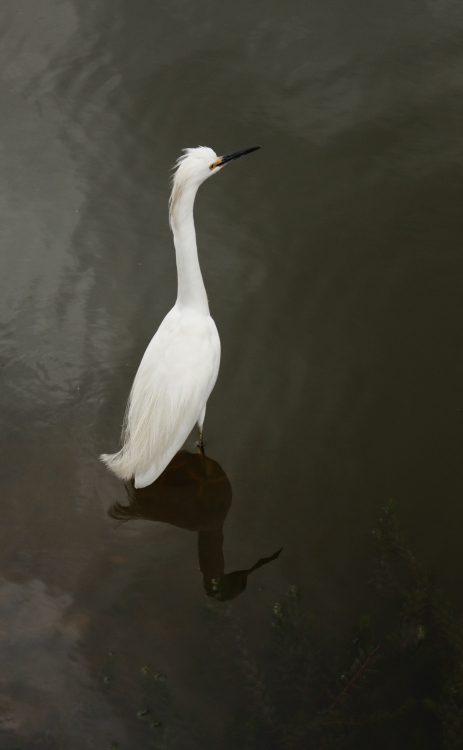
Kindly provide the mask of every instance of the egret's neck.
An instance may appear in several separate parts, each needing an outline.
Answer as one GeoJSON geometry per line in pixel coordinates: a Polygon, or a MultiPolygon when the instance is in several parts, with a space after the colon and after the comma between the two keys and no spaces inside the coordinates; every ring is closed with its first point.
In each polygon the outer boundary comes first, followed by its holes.
{"type": "Polygon", "coordinates": [[[209,307],[205,288],[199,264],[193,215],[193,206],[197,190],[196,186],[185,186],[171,207],[171,224],[175,243],[178,284],[177,307],[190,307],[209,315],[209,307]]]}

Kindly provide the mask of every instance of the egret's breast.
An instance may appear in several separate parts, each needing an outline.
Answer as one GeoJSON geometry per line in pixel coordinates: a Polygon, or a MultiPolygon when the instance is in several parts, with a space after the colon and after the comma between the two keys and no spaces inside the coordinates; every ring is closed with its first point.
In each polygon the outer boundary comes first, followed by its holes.
{"type": "Polygon", "coordinates": [[[143,358],[137,375],[152,380],[172,378],[188,381],[193,389],[206,390],[212,389],[217,377],[220,360],[220,341],[216,326],[212,318],[189,308],[180,310],[173,308],[163,321],[148,347],[143,358]]]}

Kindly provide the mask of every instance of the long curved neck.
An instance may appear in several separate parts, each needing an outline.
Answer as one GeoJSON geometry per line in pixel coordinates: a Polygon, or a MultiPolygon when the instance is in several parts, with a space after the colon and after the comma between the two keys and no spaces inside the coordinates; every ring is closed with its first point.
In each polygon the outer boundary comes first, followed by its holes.
{"type": "Polygon", "coordinates": [[[183,188],[171,207],[171,223],[175,244],[178,282],[177,307],[190,307],[209,315],[208,300],[199,264],[193,215],[193,206],[198,186],[192,185],[183,188]]]}

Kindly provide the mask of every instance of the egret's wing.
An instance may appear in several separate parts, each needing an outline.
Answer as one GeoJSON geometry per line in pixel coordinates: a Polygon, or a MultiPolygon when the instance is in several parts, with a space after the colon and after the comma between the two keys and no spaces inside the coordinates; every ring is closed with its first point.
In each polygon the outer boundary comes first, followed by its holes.
{"type": "Polygon", "coordinates": [[[180,314],[174,309],[164,320],[146,351],[135,378],[129,400],[125,423],[123,449],[114,457],[118,463],[110,466],[119,476],[130,477],[135,475],[137,486],[145,486],[156,479],[185,441],[204,407],[217,377],[219,353],[217,349],[218,336],[212,320],[196,314],[180,314]]]}

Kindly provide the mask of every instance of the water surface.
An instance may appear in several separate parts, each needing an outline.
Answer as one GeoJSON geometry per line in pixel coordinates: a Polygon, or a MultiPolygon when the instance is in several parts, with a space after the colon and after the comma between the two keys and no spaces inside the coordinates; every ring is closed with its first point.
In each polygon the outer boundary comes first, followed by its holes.
{"type": "MultiPolygon", "coordinates": [[[[242,747],[229,730],[240,689],[207,669],[208,637],[203,616],[206,598],[196,528],[146,516],[121,524],[107,513],[113,504],[128,502],[126,490],[96,459],[117,448],[125,401],[144,348],[176,297],[175,262],[167,215],[170,168],[184,146],[209,145],[220,154],[260,144],[259,152],[232,165],[202,187],[197,199],[196,218],[201,267],[224,349],[219,380],[209,402],[205,429],[206,453],[229,481],[232,500],[222,524],[223,573],[247,570],[283,547],[280,557],[254,571],[230,607],[257,653],[270,638],[271,606],[296,584],[322,630],[342,641],[370,603],[371,533],[386,501],[395,497],[409,544],[428,569],[434,569],[447,594],[461,610],[462,447],[462,166],[463,10],[457,1],[235,3],[128,0],[4,0],[1,8],[0,73],[1,410],[2,420],[1,643],[3,663],[0,702],[5,747],[104,748],[115,742],[125,750],[159,742],[136,713],[147,707],[142,667],[166,676],[176,707],[174,739],[178,747],[242,747]],[[192,716],[203,740],[185,729],[192,716]]],[[[426,739],[432,748],[441,746],[438,730],[426,739]]]]}

